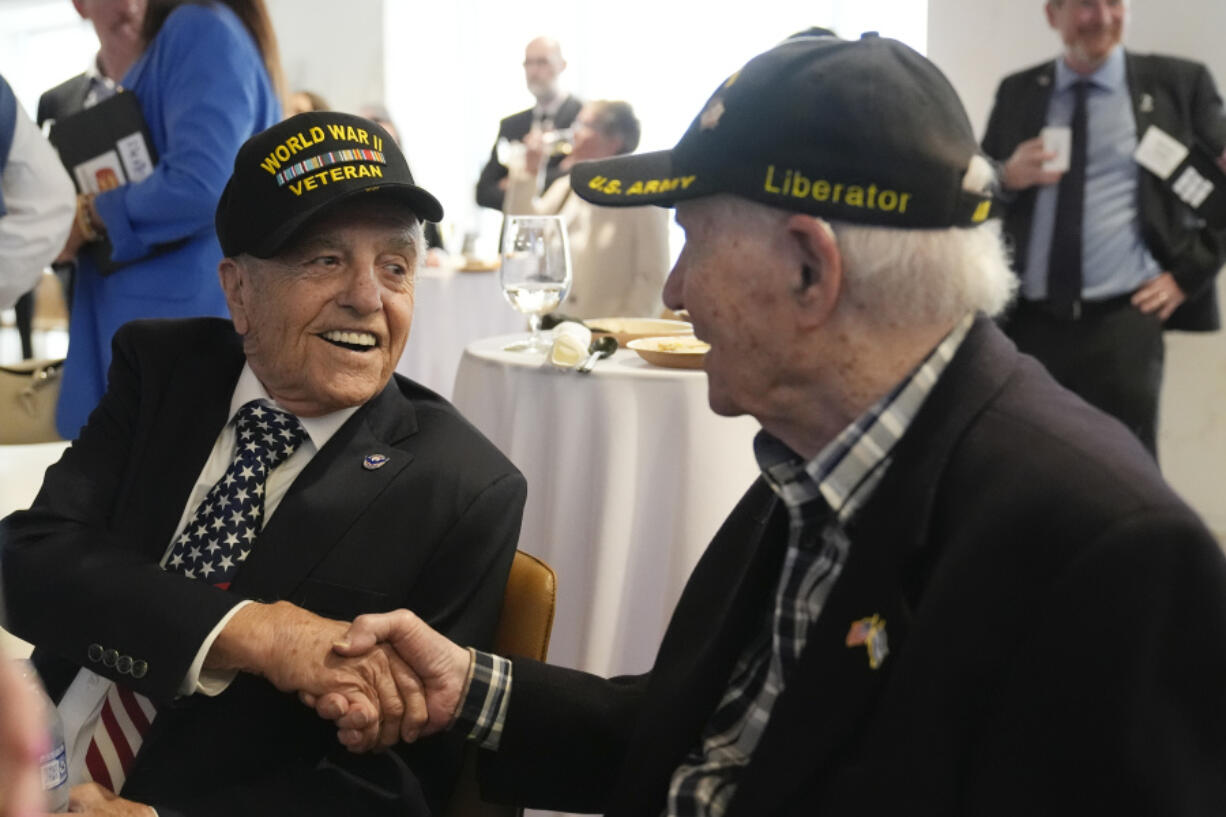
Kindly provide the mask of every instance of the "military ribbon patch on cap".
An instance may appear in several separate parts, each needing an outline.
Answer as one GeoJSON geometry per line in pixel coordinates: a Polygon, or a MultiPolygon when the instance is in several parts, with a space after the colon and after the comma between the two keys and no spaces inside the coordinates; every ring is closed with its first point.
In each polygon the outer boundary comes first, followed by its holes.
{"type": "Polygon", "coordinates": [[[343,149],[325,153],[299,162],[277,173],[275,177],[279,186],[283,186],[289,181],[312,171],[340,163],[360,161],[382,164],[387,164],[383,152],[366,149],[343,149]]]}
{"type": "Polygon", "coordinates": [[[889,653],[888,640],[885,628],[886,622],[879,615],[875,614],[870,617],[857,620],[852,623],[846,636],[845,643],[847,647],[866,646],[870,668],[874,670],[878,669],[889,653]]]}

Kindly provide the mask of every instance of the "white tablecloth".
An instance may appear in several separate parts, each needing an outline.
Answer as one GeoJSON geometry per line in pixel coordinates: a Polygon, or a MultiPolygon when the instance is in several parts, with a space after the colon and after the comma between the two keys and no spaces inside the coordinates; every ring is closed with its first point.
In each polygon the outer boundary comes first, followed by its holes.
{"type": "Polygon", "coordinates": [[[670,615],[693,566],[727,514],[758,473],[751,442],[759,426],[750,418],[720,418],[708,409],[705,372],[651,367],[630,350],[620,350],[587,375],[541,367],[542,357],[502,351],[511,336],[478,341],[466,349],[456,379],[453,402],[525,473],[529,489],[519,547],[546,560],[558,574],[558,603],[549,656],[550,662],[606,675],[649,670],[670,615]]]}
{"type": "Polygon", "coordinates": [[[450,267],[420,269],[416,278],[414,315],[409,338],[396,370],[446,397],[450,397],[458,365],[465,346],[474,340],[496,334],[520,331],[526,327],[526,318],[511,307],[502,295],[497,272],[459,272],[450,267]]]}

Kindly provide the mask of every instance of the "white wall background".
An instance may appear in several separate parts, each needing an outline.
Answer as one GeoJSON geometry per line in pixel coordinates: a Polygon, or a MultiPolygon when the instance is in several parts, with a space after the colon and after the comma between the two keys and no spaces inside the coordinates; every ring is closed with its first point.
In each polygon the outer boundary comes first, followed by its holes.
{"type": "MultiPolygon", "coordinates": [[[[1166,477],[1226,543],[1226,334],[1168,333],[1166,380],[1161,409],[1160,456],[1166,477]]],[[[929,0],[929,56],[947,73],[965,101],[972,121],[982,134],[998,80],[1005,74],[1054,56],[1061,46],[1057,34],[1047,27],[1042,0],[929,0]]],[[[1221,0],[1133,0],[1125,44],[1135,50],[1174,54],[1206,62],[1222,90],[1226,81],[1226,3],[1221,0]]]]}

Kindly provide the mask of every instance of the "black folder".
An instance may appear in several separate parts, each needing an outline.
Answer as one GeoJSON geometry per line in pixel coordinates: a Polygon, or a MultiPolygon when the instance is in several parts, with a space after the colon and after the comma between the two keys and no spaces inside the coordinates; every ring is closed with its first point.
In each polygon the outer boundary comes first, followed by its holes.
{"type": "MultiPolygon", "coordinates": [[[[121,91],[102,102],[53,122],[48,136],[80,193],[98,193],[141,180],[151,174],[158,158],[138,100],[133,93],[121,91]]],[[[85,245],[84,252],[89,254],[102,274],[108,274],[123,266],[111,260],[112,245],[104,236],[102,240],[85,245]]],[[[164,251],[170,247],[161,247],[154,255],[164,251]]]]}

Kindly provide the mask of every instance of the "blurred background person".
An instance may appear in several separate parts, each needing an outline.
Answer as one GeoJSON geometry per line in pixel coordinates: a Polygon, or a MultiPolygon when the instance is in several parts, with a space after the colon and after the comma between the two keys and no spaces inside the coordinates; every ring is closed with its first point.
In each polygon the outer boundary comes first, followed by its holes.
{"type": "Polygon", "coordinates": [[[60,259],[74,258],[86,242],[105,236],[112,246],[111,262],[124,265],[104,276],[87,254],[79,257],[69,329],[69,344],[57,413],[57,427],[62,437],[74,438],[105,390],[112,336],[117,328],[132,319],[228,314],[216,271],[222,255],[212,218],[239,146],[249,137],[279,121],[284,85],[275,36],[262,0],[228,0],[220,1],[150,0],[142,25],[143,52],[121,83],[138,98],[158,156],[154,172],[144,180],[80,200],[80,214],[60,259]]]}
{"type": "Polygon", "coordinates": [[[602,100],[584,104],[574,124],[572,152],[558,166],[562,173],[538,199],[535,194],[539,168],[546,158],[540,135],[528,136],[523,164],[513,162],[507,178],[505,209],[506,214],[560,214],[568,227],[573,268],[573,285],[558,311],[575,318],[659,316],[663,309],[661,293],[670,265],[668,245],[668,211],[659,207],[604,208],[594,206],[571,193],[569,170],[577,162],[631,153],[639,146],[640,124],[628,102],[602,100]]]}
{"type": "MultiPolygon", "coordinates": [[[[41,127],[100,102],[116,93],[119,81],[139,56],[142,49],[140,29],[146,5],[145,0],[71,0],[80,18],[91,21],[99,42],[99,48],[83,72],[45,92],[38,101],[37,124],[41,127]]],[[[32,329],[35,300],[31,291],[19,298],[14,308],[23,359],[33,357],[32,329]]],[[[71,305],[73,264],[68,262],[54,265],[66,302],[71,305]]]]}
{"type": "Polygon", "coordinates": [[[17,100],[9,84],[0,75],[0,308],[6,308],[35,283],[67,236],[74,215],[74,194],[73,185],[54,150],[44,139],[17,100]]]}
{"type": "MultiPolygon", "coordinates": [[[[370,120],[382,126],[403,149],[403,144],[400,134],[386,106],[378,103],[369,103],[359,108],[358,115],[370,120]]],[[[447,252],[437,223],[426,221],[424,225],[424,235],[427,243],[428,251],[424,262],[426,266],[439,266],[446,257],[447,252]]]]}
{"type": "MultiPolygon", "coordinates": [[[[501,120],[497,139],[477,184],[476,199],[480,206],[502,210],[507,181],[507,168],[499,158],[499,142],[518,143],[523,141],[530,131],[550,132],[570,128],[581,107],[581,101],[561,89],[560,76],[567,64],[557,41],[547,37],[537,37],[527,44],[523,66],[528,89],[536,99],[536,105],[501,120]]],[[[547,188],[562,172],[560,165],[563,154],[549,156],[542,189],[547,188]]]]}
{"type": "Polygon", "coordinates": [[[315,92],[308,90],[298,90],[288,95],[284,115],[286,119],[301,113],[330,110],[331,106],[322,96],[315,92]]]}

